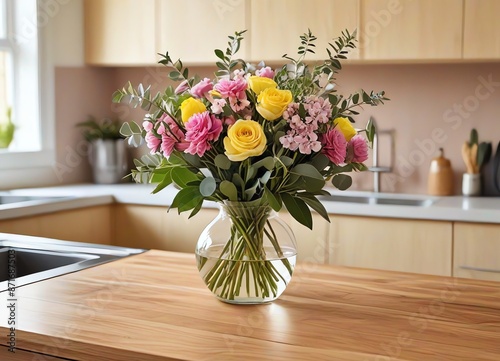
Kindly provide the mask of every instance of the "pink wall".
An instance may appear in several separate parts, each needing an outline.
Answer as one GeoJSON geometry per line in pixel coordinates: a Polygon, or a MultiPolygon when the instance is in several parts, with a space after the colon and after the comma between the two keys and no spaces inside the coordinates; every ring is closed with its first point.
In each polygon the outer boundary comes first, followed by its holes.
{"type": "MultiPolygon", "coordinates": [[[[461,145],[466,140],[472,127],[477,128],[481,140],[499,142],[500,136],[500,63],[478,64],[362,65],[346,65],[338,78],[340,93],[346,93],[361,88],[368,90],[385,90],[391,101],[378,108],[366,107],[359,117],[358,126],[362,128],[371,115],[376,119],[379,129],[394,129],[396,155],[392,173],[382,175],[382,192],[426,193],[428,169],[431,159],[437,155],[437,149],[442,146],[455,171],[456,194],[460,194],[461,176],[465,169],[460,154],[461,145]]],[[[112,109],[121,119],[141,121],[144,112],[131,109],[124,105],[112,105],[109,100],[114,89],[123,87],[129,79],[136,85],[140,82],[153,85],[153,89],[159,90],[168,83],[166,69],[159,67],[142,68],[78,68],[57,70],[57,111],[59,160],[67,154],[66,147],[73,146],[79,139],[73,124],[86,118],[86,114],[107,115],[112,109]]],[[[372,190],[372,174],[358,174],[352,189],[372,190]]],[[[68,174],[67,183],[88,180],[88,172],[83,168],[68,174]]],[[[388,165],[387,138],[381,138],[382,153],[380,159],[380,165],[388,165]]],[[[195,72],[211,77],[212,68],[190,68],[195,72]]]]}

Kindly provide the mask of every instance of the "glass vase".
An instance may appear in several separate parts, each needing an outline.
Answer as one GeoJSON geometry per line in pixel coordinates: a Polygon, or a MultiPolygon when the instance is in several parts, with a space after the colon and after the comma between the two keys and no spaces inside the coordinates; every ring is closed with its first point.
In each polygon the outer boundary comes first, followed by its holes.
{"type": "Polygon", "coordinates": [[[278,214],[267,204],[262,204],[255,202],[227,202],[221,203],[219,214],[204,230],[200,236],[195,251],[199,272],[203,280],[212,293],[221,301],[237,304],[256,304],[269,302],[278,298],[284,291],[291,279],[296,261],[296,248],[295,237],[289,226],[279,218],[278,214]]]}

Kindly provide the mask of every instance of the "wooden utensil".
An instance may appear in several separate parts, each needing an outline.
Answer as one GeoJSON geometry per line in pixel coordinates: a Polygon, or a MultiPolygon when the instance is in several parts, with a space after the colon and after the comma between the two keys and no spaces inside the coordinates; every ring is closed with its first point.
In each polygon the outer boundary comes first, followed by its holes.
{"type": "Polygon", "coordinates": [[[467,173],[472,174],[474,173],[474,168],[471,161],[471,149],[468,142],[464,142],[463,146],[462,147],[462,157],[466,166],[467,172],[467,173]]]}
{"type": "Polygon", "coordinates": [[[474,143],[470,148],[470,160],[472,167],[473,173],[475,174],[479,173],[479,171],[477,161],[478,144],[476,143],[474,143]]]}

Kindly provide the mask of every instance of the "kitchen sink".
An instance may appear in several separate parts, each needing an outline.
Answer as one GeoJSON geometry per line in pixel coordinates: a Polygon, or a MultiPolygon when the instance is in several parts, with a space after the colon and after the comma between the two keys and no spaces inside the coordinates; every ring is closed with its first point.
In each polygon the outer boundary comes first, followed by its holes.
{"type": "Polygon", "coordinates": [[[418,198],[402,198],[390,197],[371,195],[336,195],[324,196],[318,197],[322,200],[330,201],[335,202],[343,202],[363,204],[378,205],[395,205],[408,206],[427,207],[433,204],[436,200],[428,198],[424,199],[418,198]]]}
{"type": "Polygon", "coordinates": [[[145,249],[136,249],[112,246],[54,240],[45,238],[7,234],[0,233],[0,293],[8,290],[10,277],[8,264],[15,259],[15,275],[14,282],[17,287],[74,272],[136,254],[143,253],[145,249]]]}

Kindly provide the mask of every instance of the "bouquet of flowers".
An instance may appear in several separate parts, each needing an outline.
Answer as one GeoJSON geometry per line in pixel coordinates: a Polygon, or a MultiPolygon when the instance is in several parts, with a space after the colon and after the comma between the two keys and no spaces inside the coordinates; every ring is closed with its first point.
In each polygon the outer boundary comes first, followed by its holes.
{"type": "MultiPolygon", "coordinates": [[[[330,43],[327,49],[328,58],[319,64],[309,65],[304,62],[305,56],[314,52],[316,39],[310,31],[301,36],[297,57],[283,56],[287,64],[274,69],[262,63],[255,66],[235,57],[243,39],[244,31],[230,35],[226,51],[215,49],[217,71],[214,79],[193,77],[180,60],[173,61],[168,52],[162,56],[161,64],[171,68],[169,79],[180,82],[176,88],[170,86],[155,95],[141,84],[135,89],[131,84],[113,94],[113,101],[142,107],[147,113],[141,126],[134,122],[125,123],[121,131],[131,144],[138,145],[144,140],[151,152],[135,162],[136,168],[131,173],[136,182],[158,183],[154,193],[173,183],[180,189],[171,206],[180,212],[191,211],[191,217],[197,213],[205,200],[226,204],[251,204],[279,211],[284,205],[294,219],[312,229],[311,208],[328,221],[328,213],[316,196],[329,194],[323,189],[327,180],[340,190],[347,189],[353,182],[346,172],[366,170],[364,162],[368,157],[368,148],[373,139],[374,128],[370,121],[363,130],[355,129],[353,117],[359,114],[355,109],[364,104],[375,106],[387,100],[383,92],[366,92],[362,90],[348,96],[337,95],[335,87],[335,76],[341,68],[341,62],[355,45],[355,33],[344,32],[330,43]]],[[[243,220],[232,234],[240,248],[223,249],[227,259],[241,261],[264,251],[260,245],[263,232],[273,238],[264,228],[252,225],[260,212],[243,218],[240,208],[232,207],[232,216],[243,220]],[[251,232],[252,237],[242,241],[251,232]]],[[[233,264],[226,266],[215,264],[210,271],[229,266],[215,278],[204,280],[214,288],[225,286],[219,275],[231,276],[244,278],[242,273],[233,272],[233,264]]],[[[272,268],[253,269],[253,273],[270,272],[258,283],[261,294],[272,293],[275,287],[272,268]]],[[[279,245],[273,243],[274,249],[280,254],[279,245]]]]}

